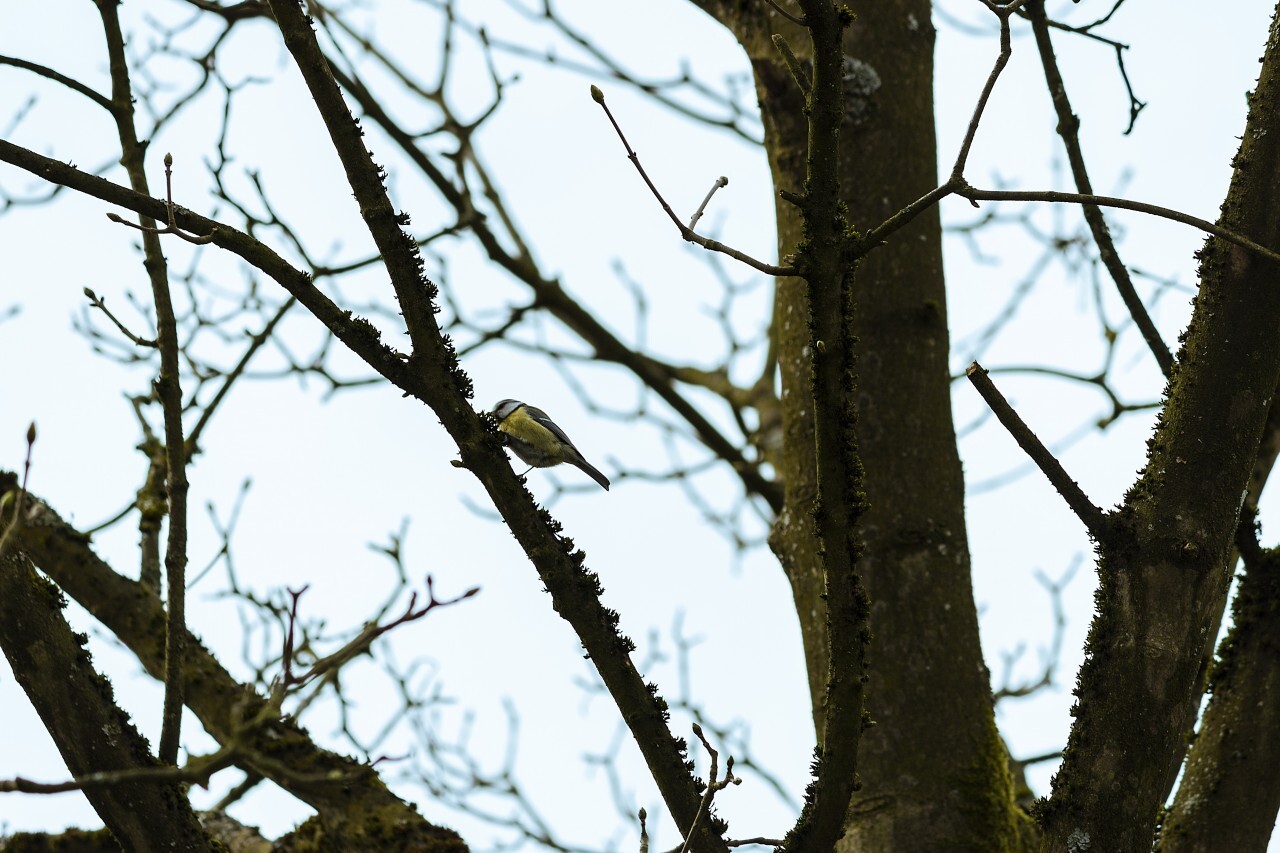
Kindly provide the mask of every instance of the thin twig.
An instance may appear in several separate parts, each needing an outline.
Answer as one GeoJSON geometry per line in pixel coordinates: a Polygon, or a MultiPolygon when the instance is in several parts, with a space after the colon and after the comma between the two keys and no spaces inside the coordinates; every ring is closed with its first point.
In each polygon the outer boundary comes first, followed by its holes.
{"type": "Polygon", "coordinates": [[[1247,249],[1269,260],[1280,263],[1280,252],[1269,249],[1244,236],[1206,220],[1165,207],[1123,198],[1046,190],[1038,191],[988,190],[972,187],[966,181],[953,178],[911,203],[866,234],[851,247],[850,259],[862,258],[886,242],[888,237],[907,225],[922,212],[949,195],[957,195],[973,202],[982,201],[1013,201],[1059,203],[1078,205],[1089,204],[1133,211],[1185,224],[1247,249]]]}
{"type": "MultiPolygon", "coordinates": [[[[1130,45],[1101,35],[1091,30],[1104,24],[1114,15],[1124,0],[1117,0],[1114,6],[1105,16],[1083,26],[1077,27],[1046,17],[1046,23],[1048,27],[1084,37],[1112,48],[1115,53],[1117,68],[1124,84],[1129,102],[1129,123],[1122,135],[1130,135],[1135,126],[1137,117],[1148,104],[1138,98],[1128,74],[1123,53],[1130,49],[1130,45]]],[[[1031,13],[1024,8],[1018,12],[1019,16],[1032,21],[1031,13]]]]}
{"type": "Polygon", "coordinates": [[[204,407],[200,417],[189,433],[186,439],[188,460],[197,452],[199,439],[204,429],[234,383],[243,375],[254,355],[270,338],[277,326],[288,312],[298,301],[292,296],[286,300],[269,320],[261,331],[252,336],[250,344],[235,367],[226,376],[223,383],[210,402],[204,407]]]}
{"type": "Polygon", "coordinates": [[[353,638],[336,651],[314,662],[308,670],[295,676],[293,670],[299,600],[310,589],[307,584],[298,590],[288,590],[291,601],[282,657],[282,673],[273,686],[273,696],[282,699],[285,692],[301,688],[318,678],[336,671],[356,657],[366,652],[375,640],[398,626],[421,619],[436,608],[455,605],[479,593],[479,587],[472,587],[454,598],[440,599],[435,596],[432,576],[428,575],[426,579],[427,603],[419,608],[417,592],[412,593],[405,611],[398,617],[384,624],[370,622],[353,638]]]}
{"type": "MultiPolygon", "coordinates": [[[[14,514],[12,519],[5,527],[3,533],[0,537],[0,557],[4,554],[9,541],[15,531],[23,522],[23,513],[27,492],[27,485],[32,456],[33,446],[37,436],[36,424],[32,420],[26,433],[26,441],[27,447],[24,464],[22,481],[16,497],[13,501],[14,505],[14,514]]],[[[0,522],[3,518],[4,502],[0,502],[0,522]]]]}
{"type": "Polygon", "coordinates": [[[185,766],[139,767],[83,774],[72,780],[56,783],[40,783],[21,777],[0,781],[0,793],[55,794],[133,782],[192,782],[207,788],[210,777],[215,773],[230,766],[239,755],[239,747],[233,743],[223,747],[211,755],[190,759],[185,766]]]}
{"type": "Polygon", "coordinates": [[[1029,428],[991,381],[985,369],[975,360],[966,371],[968,378],[1001,423],[1047,478],[1085,525],[1091,536],[1096,540],[1101,540],[1107,529],[1106,514],[1090,501],[1079,486],[1067,473],[1060,463],[1029,428]]]}
{"type": "Polygon", "coordinates": [[[130,331],[105,305],[105,299],[101,298],[90,287],[85,287],[83,291],[86,297],[90,300],[90,304],[105,314],[125,337],[138,347],[157,348],[159,343],[154,339],[143,338],[130,331]]]}
{"type": "Polygon", "coordinates": [[[214,812],[222,812],[241,799],[255,787],[263,781],[265,776],[251,769],[245,771],[245,778],[225,794],[209,811],[214,812]]]}
{"type": "Polygon", "coordinates": [[[113,111],[112,102],[105,96],[83,83],[46,66],[16,57],[6,56],[0,56],[0,65],[7,65],[29,71],[65,86],[70,89],[83,95],[110,112],[113,111]]]}
{"type": "Polygon", "coordinates": [[[176,223],[175,205],[173,201],[172,184],[172,169],[173,159],[171,154],[167,153],[164,158],[166,185],[166,207],[168,224],[163,227],[157,227],[134,223],[112,212],[106,214],[109,220],[144,232],[159,235],[173,234],[188,242],[198,245],[208,244],[215,238],[213,233],[201,236],[184,231],[176,223]]]}
{"type": "Polygon", "coordinates": [[[1056,750],[1036,755],[1020,759],[1015,759],[1014,763],[1024,767],[1034,764],[1043,763],[1060,759],[1063,754],[1063,750],[1056,750]]]}
{"type": "Polygon", "coordinates": [[[705,209],[716,192],[728,184],[728,178],[724,176],[719,176],[691,218],[688,227],[691,230],[695,228],[697,223],[704,214],[705,209]]]}
{"type": "Polygon", "coordinates": [[[1090,204],[1140,212],[1186,224],[1240,246],[1270,260],[1280,263],[1280,253],[1265,247],[1244,236],[1197,217],[1157,205],[1121,198],[1080,193],[1070,193],[1054,191],[1019,191],[985,190],[965,185],[954,191],[959,195],[972,201],[989,200],[1030,201],[1040,201],[1053,203],[1090,204]]]}
{"type": "Polygon", "coordinates": [[[631,147],[620,126],[606,103],[602,90],[592,84],[591,91],[592,99],[601,106],[616,132],[626,151],[627,155],[664,211],[678,229],[683,239],[701,246],[711,251],[721,252],[766,274],[776,276],[791,276],[797,274],[794,268],[768,264],[715,240],[698,234],[680,220],[642,166],[636,153],[631,147]]]}
{"type": "Polygon", "coordinates": [[[951,173],[953,181],[961,178],[984,111],[999,77],[1006,66],[1012,54],[1009,17],[1013,10],[1009,7],[996,7],[989,3],[988,7],[996,14],[1000,22],[1000,48],[998,56],[977,101],[951,173]]]}
{"type": "MultiPolygon", "coordinates": [[[[137,227],[142,230],[145,264],[155,306],[160,369],[155,388],[164,413],[167,499],[169,507],[169,523],[165,557],[167,592],[165,650],[165,690],[158,758],[166,764],[177,765],[183,706],[183,666],[185,638],[185,580],[187,536],[187,497],[188,487],[182,419],[183,408],[180,378],[180,348],[166,262],[153,221],[145,216],[137,227]]],[[[150,194],[145,167],[145,147],[139,138],[135,123],[134,96],[117,4],[108,0],[96,0],[104,31],[110,68],[112,111],[122,152],[121,161],[135,192],[150,194]]],[[[165,155],[166,181],[169,190],[166,210],[171,223],[175,217],[171,187],[172,156],[165,155]]]]}
{"type": "Polygon", "coordinates": [[[784,63],[804,95],[808,97],[812,88],[812,84],[807,72],[784,37],[780,34],[774,34],[771,39],[784,63]]]}
{"type": "Polygon", "coordinates": [[[709,778],[693,823],[678,853],[687,853],[694,836],[694,831],[703,815],[709,814],[715,794],[731,784],[741,784],[741,779],[733,775],[733,757],[727,759],[725,779],[718,781],[718,752],[712,747],[698,724],[694,722],[692,729],[707,751],[710,758],[709,778]]]}
{"type": "Polygon", "coordinates": [[[1055,673],[1060,662],[1066,627],[1066,615],[1063,600],[1063,590],[1071,581],[1081,565],[1082,559],[1078,554],[1060,578],[1054,581],[1038,569],[1035,573],[1035,578],[1048,593],[1054,617],[1052,634],[1049,648],[1043,652],[1042,670],[1039,679],[1015,687],[1009,686],[1013,667],[1021,654],[1020,650],[1003,656],[1005,660],[1004,686],[993,692],[993,700],[997,703],[1006,698],[1021,698],[1030,696],[1053,685],[1055,673]]]}
{"type": "Polygon", "coordinates": [[[783,9],[776,0],[765,0],[769,5],[782,16],[794,24],[801,27],[808,27],[803,19],[783,9]]]}

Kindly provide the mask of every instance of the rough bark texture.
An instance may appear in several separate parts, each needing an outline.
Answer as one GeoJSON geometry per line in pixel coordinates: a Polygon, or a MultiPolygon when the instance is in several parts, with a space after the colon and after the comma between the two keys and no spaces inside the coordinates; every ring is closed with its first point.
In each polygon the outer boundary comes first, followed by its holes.
{"type": "MultiPolygon", "coordinates": [[[[250,719],[261,710],[264,700],[249,688],[235,681],[196,637],[188,635],[185,662],[186,702],[207,731],[222,743],[237,735],[248,752],[242,766],[255,770],[315,809],[318,816],[313,821],[333,843],[355,849],[464,851],[466,847],[454,831],[428,824],[414,808],[391,793],[375,772],[357,762],[316,747],[305,732],[288,719],[280,719],[249,732],[237,731],[237,719],[250,719]]],[[[29,496],[29,504],[38,507],[37,515],[18,533],[17,542],[46,574],[127,646],[153,678],[162,675],[164,658],[164,613],[155,595],[147,587],[116,574],[93,553],[86,538],[64,523],[51,508],[29,496]]],[[[0,471],[0,496],[16,487],[15,475],[0,471]]]]}
{"type": "MultiPolygon", "coordinates": [[[[981,654],[964,515],[964,485],[952,421],[945,283],[942,270],[940,218],[935,207],[862,262],[856,275],[857,333],[860,340],[859,440],[867,470],[866,487],[870,508],[863,521],[865,552],[862,568],[872,600],[872,644],[868,707],[878,726],[864,738],[863,791],[855,797],[850,849],[917,850],[1000,850],[1016,844],[1016,819],[1004,750],[995,727],[988,674],[981,654]]],[[[937,185],[937,150],[933,119],[933,32],[928,1],[897,0],[868,7],[846,36],[848,123],[844,145],[843,184],[855,228],[870,227],[937,185]]]]}
{"type": "MultiPolygon", "coordinates": [[[[861,523],[864,551],[860,566],[872,601],[868,708],[877,725],[862,738],[861,791],[854,796],[847,850],[992,850],[1017,846],[1019,828],[1004,751],[996,731],[987,672],[980,651],[964,519],[963,482],[951,417],[945,283],[942,275],[940,222],[935,208],[862,262],[854,280],[859,388],[856,398],[868,510],[861,523]]],[[[868,228],[936,186],[936,141],[933,124],[933,29],[925,0],[894,0],[863,7],[845,36],[847,117],[841,132],[841,184],[853,227],[868,228]]],[[[780,462],[787,500],[770,541],[791,581],[804,640],[816,719],[820,717],[826,670],[824,587],[809,515],[817,488],[805,294],[797,279],[778,282],[773,323],[781,377],[785,450],[780,462]]],[[[799,90],[769,38],[781,32],[803,61],[811,52],[806,34],[761,3],[746,10],[734,4],[702,4],[738,35],[754,66],[775,187],[798,192],[804,184],[805,119],[799,90]]],[[[795,208],[779,201],[779,244],[783,254],[793,251],[800,236],[795,208]]]]}
{"type": "Polygon", "coordinates": [[[1266,851],[1280,804],[1280,653],[1280,552],[1274,550],[1249,555],[1246,571],[1233,606],[1233,627],[1223,645],[1210,687],[1212,693],[1172,809],[1163,822],[1160,847],[1161,853],[1212,853],[1219,850],[1266,851]]]}
{"type": "MultiPolygon", "coordinates": [[[[12,550],[0,557],[0,643],[17,680],[32,703],[73,776],[157,767],[148,745],[116,703],[109,682],[96,672],[84,647],[87,636],[73,632],[61,612],[66,602],[56,587],[38,576],[24,553],[12,550]]],[[[210,850],[210,846],[178,782],[123,781],[88,788],[83,792],[122,848],[133,851],[210,850]]]]}
{"type": "MultiPolygon", "coordinates": [[[[1100,544],[1098,611],[1089,635],[1086,663],[1080,674],[1076,720],[1050,802],[1042,813],[1047,850],[1079,849],[1083,842],[1107,851],[1150,850],[1158,811],[1175,779],[1198,708],[1201,652],[1223,607],[1230,578],[1229,560],[1240,511],[1280,371],[1280,292],[1275,264],[1216,238],[1201,252],[1201,286],[1159,426],[1151,442],[1147,468],[1114,519],[1115,532],[1100,544]]],[[[1274,215],[1274,200],[1280,196],[1280,51],[1274,22],[1220,224],[1267,246],[1280,245],[1280,218],[1274,215]]]]}

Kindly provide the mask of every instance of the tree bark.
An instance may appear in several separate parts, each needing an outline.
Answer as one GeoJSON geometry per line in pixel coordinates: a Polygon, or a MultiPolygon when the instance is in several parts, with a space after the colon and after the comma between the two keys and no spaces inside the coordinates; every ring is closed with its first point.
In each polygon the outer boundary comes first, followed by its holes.
{"type": "MultiPolygon", "coordinates": [[[[239,728],[239,722],[259,715],[265,701],[250,687],[237,683],[195,636],[187,635],[184,700],[210,734],[223,744],[238,736],[246,748],[242,765],[255,770],[316,810],[318,821],[332,841],[359,849],[375,842],[381,850],[420,849],[414,845],[430,841],[436,850],[464,851],[466,846],[454,831],[429,824],[415,809],[389,791],[378,775],[366,766],[316,746],[307,733],[286,717],[247,731],[239,728]]],[[[39,508],[34,519],[18,531],[16,542],[55,583],[126,645],[152,677],[162,677],[164,658],[164,613],[159,601],[150,588],[119,575],[97,557],[85,537],[70,527],[48,506],[28,494],[28,505],[39,508]]],[[[0,471],[0,496],[15,489],[17,481],[12,473],[0,471]]]]}
{"type": "MultiPolygon", "coordinates": [[[[1089,634],[1086,662],[1080,672],[1076,718],[1050,800],[1042,813],[1046,850],[1073,850],[1086,840],[1095,850],[1150,850],[1158,813],[1175,780],[1198,709],[1202,650],[1224,607],[1230,579],[1230,558],[1240,512],[1280,372],[1280,299],[1276,264],[1235,245],[1212,237],[1201,254],[1200,288],[1160,422],[1151,441],[1147,467],[1111,521],[1112,531],[1100,541],[1098,612],[1089,634]]],[[[1265,246],[1280,245],[1280,221],[1273,210],[1280,193],[1280,50],[1274,21],[1220,224],[1265,246]]]]}
{"type": "Polygon", "coordinates": [[[1219,850],[1266,851],[1280,805],[1280,722],[1280,550],[1251,552],[1233,606],[1233,627],[1225,640],[1210,684],[1211,698],[1192,747],[1173,807],[1163,823],[1160,839],[1161,853],[1212,853],[1219,850]]]}
{"type": "MultiPolygon", "coordinates": [[[[56,587],[36,574],[29,559],[19,550],[0,555],[0,644],[19,684],[27,694],[73,776],[159,767],[147,743],[116,703],[110,685],[95,669],[84,645],[88,638],[72,631],[61,612],[66,602],[56,587]]],[[[121,781],[85,787],[84,794],[122,848],[134,851],[210,850],[210,845],[178,781],[121,781]]]]}
{"type": "MultiPolygon", "coordinates": [[[[869,507],[860,524],[864,553],[859,565],[872,600],[867,709],[877,725],[864,735],[859,765],[862,788],[854,797],[844,848],[866,850],[999,849],[1017,847],[1026,825],[1015,806],[1005,751],[995,726],[988,674],[981,655],[964,517],[963,480],[952,422],[948,334],[939,213],[935,207],[861,262],[853,278],[858,367],[857,434],[869,507]]],[[[933,32],[927,0],[893,0],[862,9],[844,37],[846,117],[841,130],[840,180],[850,223],[867,230],[937,185],[933,92],[933,32]]],[[[785,443],[779,469],[787,497],[769,540],[791,583],[805,647],[814,712],[819,730],[827,667],[824,588],[810,514],[817,487],[807,308],[800,281],[778,281],[772,324],[782,384],[781,411],[785,443]]],[[[804,187],[806,135],[802,93],[770,40],[781,32],[803,63],[811,54],[808,35],[766,5],[700,4],[735,33],[751,60],[764,122],[766,147],[776,190],[798,192],[804,187]]],[[[801,237],[797,210],[781,199],[777,202],[780,255],[793,252],[801,237]]]]}

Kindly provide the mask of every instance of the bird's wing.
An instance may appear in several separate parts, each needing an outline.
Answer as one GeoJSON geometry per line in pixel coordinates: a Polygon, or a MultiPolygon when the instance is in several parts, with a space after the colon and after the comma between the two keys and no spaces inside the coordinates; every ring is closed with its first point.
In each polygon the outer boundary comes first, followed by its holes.
{"type": "Polygon", "coordinates": [[[567,445],[576,449],[573,443],[560,427],[541,409],[531,406],[525,405],[525,410],[534,420],[547,429],[562,442],[567,445]]]}

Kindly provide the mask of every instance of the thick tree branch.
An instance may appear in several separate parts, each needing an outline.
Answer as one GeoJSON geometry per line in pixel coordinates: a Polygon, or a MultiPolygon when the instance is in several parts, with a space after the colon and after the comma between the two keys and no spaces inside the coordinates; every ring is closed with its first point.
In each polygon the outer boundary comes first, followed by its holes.
{"type": "MultiPolygon", "coordinates": [[[[260,717],[268,702],[250,687],[236,681],[198,639],[188,633],[184,700],[210,734],[224,745],[237,738],[243,747],[243,766],[269,779],[316,810],[336,842],[351,845],[349,849],[368,849],[370,833],[384,822],[402,827],[401,839],[420,832],[422,838],[453,839],[446,849],[465,850],[458,836],[427,823],[419,814],[389,791],[376,774],[366,766],[316,746],[307,733],[289,718],[279,718],[245,731],[241,720],[260,717]]],[[[49,506],[33,496],[30,501],[39,511],[17,532],[17,543],[50,579],[126,645],[152,677],[162,678],[164,670],[163,608],[150,589],[118,574],[91,550],[87,538],[66,524],[49,506]]],[[[0,497],[18,487],[14,474],[0,471],[0,497]]]]}
{"type": "Polygon", "coordinates": [[[1232,608],[1232,626],[1222,645],[1210,682],[1211,696],[1174,802],[1161,830],[1161,853],[1195,853],[1210,850],[1265,850],[1272,836],[1280,801],[1280,775],[1274,771],[1280,764],[1280,607],[1280,550],[1257,547],[1252,513],[1247,513],[1237,542],[1244,557],[1244,570],[1232,608]]]}
{"type": "MultiPolygon", "coordinates": [[[[1146,469],[1113,517],[1112,531],[1100,544],[1098,614],[1090,628],[1089,655],[1080,672],[1076,718],[1052,796],[1041,815],[1047,844],[1058,850],[1069,846],[1085,815],[1094,848],[1121,851],[1149,850],[1159,810],[1174,782],[1198,708],[1202,650],[1225,605],[1231,575],[1229,563],[1241,508],[1280,373],[1280,288],[1276,288],[1276,264],[1225,240],[1210,239],[1201,253],[1200,288],[1161,420],[1151,441],[1146,469]]],[[[1223,228],[1274,245],[1280,242],[1280,220],[1274,216],[1274,200],[1280,193],[1280,17],[1274,19],[1221,221],[1223,228]]]]}
{"type": "MultiPolygon", "coordinates": [[[[26,555],[18,549],[0,556],[0,644],[19,684],[23,687],[71,772],[79,779],[103,772],[135,772],[156,769],[147,744],[114,700],[110,684],[95,671],[83,646],[88,638],[73,632],[61,612],[66,602],[52,584],[38,577],[26,555]]],[[[210,846],[177,781],[161,783],[124,778],[109,785],[83,785],[85,795],[120,844],[130,850],[210,850],[210,846]]],[[[20,545],[27,538],[23,529],[16,537],[20,545]]]]}
{"type": "MultiPolygon", "coordinates": [[[[618,614],[602,605],[600,580],[584,567],[585,555],[575,551],[572,540],[559,537],[559,525],[533,504],[531,497],[516,481],[489,423],[481,421],[468,403],[472,383],[458,363],[452,343],[441,334],[435,318],[435,286],[425,278],[416,242],[400,229],[408,217],[394,213],[382,182],[382,174],[365,148],[361,131],[349,111],[301,6],[293,0],[270,0],[286,44],[305,79],[343,165],[369,231],[382,254],[413,345],[411,391],[428,403],[459,446],[463,464],[477,475],[541,575],[558,612],[571,623],[623,714],[678,827],[686,834],[693,830],[700,799],[695,781],[687,768],[683,743],[672,736],[666,724],[666,708],[653,685],[646,685],[629,657],[634,644],[618,632],[618,614]]],[[[706,822],[698,825],[695,840],[699,850],[723,850],[722,826],[706,822]]]]}

